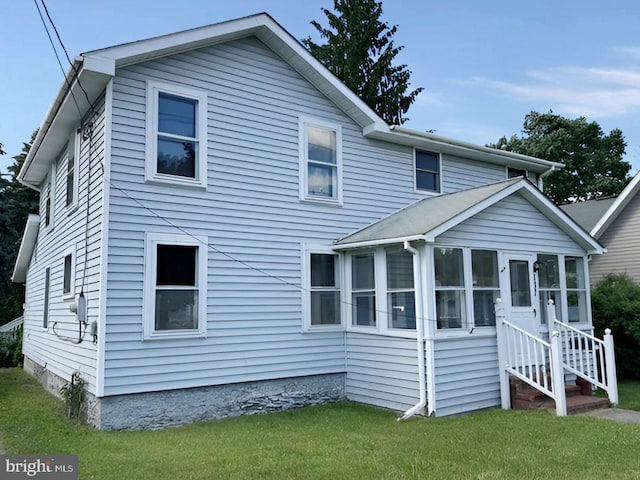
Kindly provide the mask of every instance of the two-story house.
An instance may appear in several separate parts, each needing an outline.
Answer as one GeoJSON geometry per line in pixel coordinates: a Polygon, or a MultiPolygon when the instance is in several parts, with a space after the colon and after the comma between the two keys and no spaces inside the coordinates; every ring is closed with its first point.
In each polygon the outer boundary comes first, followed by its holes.
{"type": "Polygon", "coordinates": [[[41,127],[18,178],[40,192],[40,214],[29,217],[14,273],[14,281],[26,283],[24,342],[25,368],[54,391],[77,371],[86,383],[90,423],[105,429],[155,427],[347,398],[404,412],[444,416],[505,404],[494,303],[500,297],[504,317],[538,339],[549,335],[547,300],[554,299],[557,318],[578,329],[591,330],[587,256],[604,249],[539,191],[546,174],[562,165],[386,124],[267,14],[258,15],[90,52],[76,58],[41,127]]]}

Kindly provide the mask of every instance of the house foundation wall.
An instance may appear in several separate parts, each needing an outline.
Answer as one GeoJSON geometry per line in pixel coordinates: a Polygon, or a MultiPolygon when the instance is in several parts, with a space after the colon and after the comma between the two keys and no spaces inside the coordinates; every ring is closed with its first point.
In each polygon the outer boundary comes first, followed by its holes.
{"type": "MultiPolygon", "coordinates": [[[[345,399],[345,373],[338,373],[213,386],[122,395],[97,398],[91,393],[85,391],[85,404],[86,422],[93,427],[104,430],[121,430],[154,429],[228,417],[281,411],[304,406],[316,405],[345,399]]],[[[69,382],[24,356],[24,370],[36,378],[48,392],[60,398],[60,388],[69,382]]]]}

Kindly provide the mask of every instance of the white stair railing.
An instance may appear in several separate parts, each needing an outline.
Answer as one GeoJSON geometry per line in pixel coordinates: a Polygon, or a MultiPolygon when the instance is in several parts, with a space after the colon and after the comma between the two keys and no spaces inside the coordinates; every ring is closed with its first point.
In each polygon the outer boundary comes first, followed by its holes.
{"type": "Polygon", "coordinates": [[[511,405],[510,386],[509,375],[516,377],[550,397],[555,401],[557,415],[562,416],[567,416],[567,407],[561,356],[561,345],[558,332],[552,332],[549,343],[507,321],[505,315],[505,310],[500,298],[495,303],[496,315],[496,322],[502,405],[503,409],[509,409],[511,405]]]}
{"type": "Polygon", "coordinates": [[[555,317],[555,308],[553,300],[549,300],[547,318],[554,320],[550,324],[559,334],[562,351],[561,358],[563,368],[581,378],[606,391],[610,402],[614,404],[618,404],[618,394],[614,348],[613,339],[610,329],[606,329],[602,340],[572,326],[562,322],[555,317]]]}
{"type": "Polygon", "coordinates": [[[0,335],[4,335],[12,338],[16,336],[18,332],[23,326],[24,321],[24,317],[21,316],[1,326],[0,327],[0,335]]]}

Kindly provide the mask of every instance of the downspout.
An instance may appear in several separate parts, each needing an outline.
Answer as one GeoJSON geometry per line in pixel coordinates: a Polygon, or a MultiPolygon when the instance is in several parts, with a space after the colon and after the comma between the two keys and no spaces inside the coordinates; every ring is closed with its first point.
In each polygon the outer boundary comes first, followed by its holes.
{"type": "Polygon", "coordinates": [[[418,359],[419,402],[408,410],[400,417],[396,420],[404,420],[409,418],[424,408],[427,402],[426,387],[425,364],[424,335],[424,320],[422,317],[422,284],[421,280],[419,254],[418,250],[411,246],[409,241],[404,241],[404,249],[413,254],[414,280],[415,287],[416,313],[416,332],[418,359]]]}
{"type": "Polygon", "coordinates": [[[550,169],[540,174],[538,183],[538,187],[542,192],[543,190],[543,179],[550,175],[552,173],[556,171],[557,169],[555,165],[552,165],[550,169]]]}

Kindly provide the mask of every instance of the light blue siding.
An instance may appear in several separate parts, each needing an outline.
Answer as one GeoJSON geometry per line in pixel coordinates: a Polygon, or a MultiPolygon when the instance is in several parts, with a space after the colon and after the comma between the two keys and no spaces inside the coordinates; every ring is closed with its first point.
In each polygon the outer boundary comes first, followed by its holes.
{"type": "Polygon", "coordinates": [[[450,339],[441,339],[434,342],[434,351],[436,407],[436,416],[446,416],[475,410],[500,405],[500,384],[498,367],[497,340],[495,336],[470,337],[450,339]]]}
{"type": "Polygon", "coordinates": [[[100,265],[102,182],[102,162],[104,158],[104,137],[105,133],[104,100],[98,102],[92,142],[85,138],[81,144],[79,167],[79,190],[77,206],[73,208],[66,208],[66,187],[67,147],[58,155],[52,206],[53,228],[44,229],[45,199],[49,192],[48,183],[43,184],[40,201],[41,223],[35,250],[27,275],[23,353],[37,364],[67,381],[77,370],[86,382],[89,391],[95,394],[96,382],[96,348],[88,331],[82,336],[83,341],[77,345],[78,323],[75,315],[69,308],[72,300],[62,299],[64,252],[70,247],[75,246],[75,296],[83,291],[87,301],[89,323],[98,320],[100,281],[100,265]],[[50,268],[50,283],[48,329],[43,330],[44,300],[44,282],[46,268],[50,268]],[[91,178],[90,199],[87,203],[89,177],[89,155],[91,155],[91,178]]]}
{"type": "Polygon", "coordinates": [[[346,349],[347,363],[346,394],[348,399],[400,411],[407,410],[419,401],[418,366],[416,340],[348,332],[346,349]]]}
{"type": "Polygon", "coordinates": [[[454,227],[437,238],[436,243],[449,245],[470,246],[481,248],[529,252],[545,252],[584,255],[584,250],[564,232],[518,193],[515,193],[454,227]]]}

